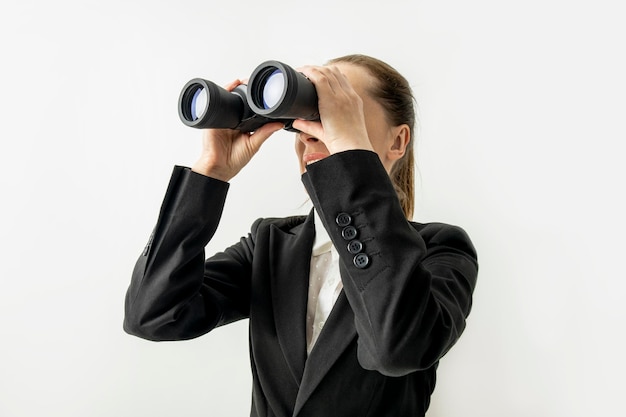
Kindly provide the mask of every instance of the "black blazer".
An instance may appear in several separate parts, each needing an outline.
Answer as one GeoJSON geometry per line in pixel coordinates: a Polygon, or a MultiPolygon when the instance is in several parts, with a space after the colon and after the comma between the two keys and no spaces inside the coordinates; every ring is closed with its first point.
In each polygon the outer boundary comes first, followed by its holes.
{"type": "Polygon", "coordinates": [[[435,384],[435,372],[439,359],[451,348],[463,331],[477,277],[477,257],[471,241],[462,229],[450,225],[410,223],[406,220],[388,176],[374,152],[350,151],[336,154],[309,166],[302,180],[340,256],[340,272],[344,287],[313,349],[307,359],[305,330],[309,268],[315,231],[312,214],[281,219],[259,219],[253,225],[250,234],[231,247],[205,260],[204,249],[217,227],[229,184],[175,167],[152,237],[136,264],[126,299],[125,331],[150,340],[177,340],[197,337],[219,326],[248,317],[253,388],[251,416],[320,416],[424,416],[435,384]]]}

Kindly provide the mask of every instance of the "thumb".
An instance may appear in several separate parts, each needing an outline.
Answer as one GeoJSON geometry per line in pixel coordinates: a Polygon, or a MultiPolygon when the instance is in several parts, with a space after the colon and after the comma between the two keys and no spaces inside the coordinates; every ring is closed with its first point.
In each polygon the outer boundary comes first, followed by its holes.
{"type": "Polygon", "coordinates": [[[324,130],[321,122],[317,121],[310,121],[299,119],[295,119],[292,125],[295,129],[312,136],[318,139],[323,140],[324,136],[324,130]]]}
{"type": "Polygon", "coordinates": [[[251,135],[249,139],[252,145],[256,150],[260,149],[261,145],[274,133],[284,127],[284,124],[279,122],[274,122],[263,125],[251,135]]]}

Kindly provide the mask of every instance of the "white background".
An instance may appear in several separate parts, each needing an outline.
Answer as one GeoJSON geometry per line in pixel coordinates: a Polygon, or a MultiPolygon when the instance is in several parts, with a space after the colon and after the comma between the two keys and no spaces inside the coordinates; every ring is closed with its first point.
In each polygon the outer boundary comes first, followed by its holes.
{"type": "MultiPolygon", "coordinates": [[[[192,165],[200,148],[200,133],[181,124],[175,108],[181,86],[198,75],[222,84],[247,75],[261,62],[273,58],[293,65],[320,64],[333,57],[356,52],[372,55],[391,63],[411,81],[419,106],[417,221],[443,221],[463,226],[473,239],[480,256],[480,276],[466,333],[442,363],[429,417],[548,416],[624,416],[624,374],[625,280],[624,125],[626,82],[624,15],[615,1],[522,0],[353,1],[85,1],[1,0],[0,15],[0,416],[243,416],[249,414],[250,388],[246,322],[229,326],[194,341],[152,344],[122,332],[123,300],[133,266],[153,227],[173,164],[192,165]]],[[[247,233],[254,218],[305,212],[306,197],[299,179],[292,134],[283,132],[272,138],[232,185],[223,221],[209,251],[222,249],[247,233]]]]}

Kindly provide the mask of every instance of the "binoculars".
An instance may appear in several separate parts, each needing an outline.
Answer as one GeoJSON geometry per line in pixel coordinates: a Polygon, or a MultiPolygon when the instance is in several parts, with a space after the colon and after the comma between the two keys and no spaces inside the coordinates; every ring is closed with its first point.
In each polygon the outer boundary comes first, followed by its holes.
{"type": "Polygon", "coordinates": [[[181,121],[188,126],[196,128],[225,128],[248,132],[254,131],[266,123],[278,121],[284,123],[286,130],[295,131],[292,126],[294,119],[319,120],[316,88],[306,77],[289,66],[277,61],[266,61],[258,66],[253,72],[246,85],[239,85],[232,91],[228,91],[212,82],[201,78],[195,78],[186,83],[179,95],[178,110],[181,121]]]}

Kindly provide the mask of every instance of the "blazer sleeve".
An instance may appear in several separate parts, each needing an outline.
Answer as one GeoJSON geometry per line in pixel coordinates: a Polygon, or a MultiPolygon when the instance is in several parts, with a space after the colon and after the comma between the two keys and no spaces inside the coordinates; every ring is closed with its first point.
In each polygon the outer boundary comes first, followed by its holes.
{"type": "Polygon", "coordinates": [[[336,154],[308,166],[302,180],[340,256],[340,267],[345,293],[355,315],[355,325],[358,336],[358,359],[363,369],[376,370],[387,376],[400,376],[433,366],[455,343],[463,331],[471,307],[478,269],[476,252],[468,236],[461,228],[442,224],[417,225],[406,220],[391,182],[377,155],[373,152],[356,150],[336,154]]]}
{"type": "Polygon", "coordinates": [[[220,219],[229,185],[224,182],[195,173],[187,168],[176,166],[174,170],[162,205],[157,223],[147,245],[136,263],[125,299],[125,315],[123,327],[126,332],[150,340],[177,340],[194,338],[208,332],[217,326],[246,317],[249,313],[249,275],[252,253],[253,239],[249,236],[230,248],[206,261],[204,248],[214,234],[220,219]],[[211,277],[203,273],[210,263],[211,277]]]}

